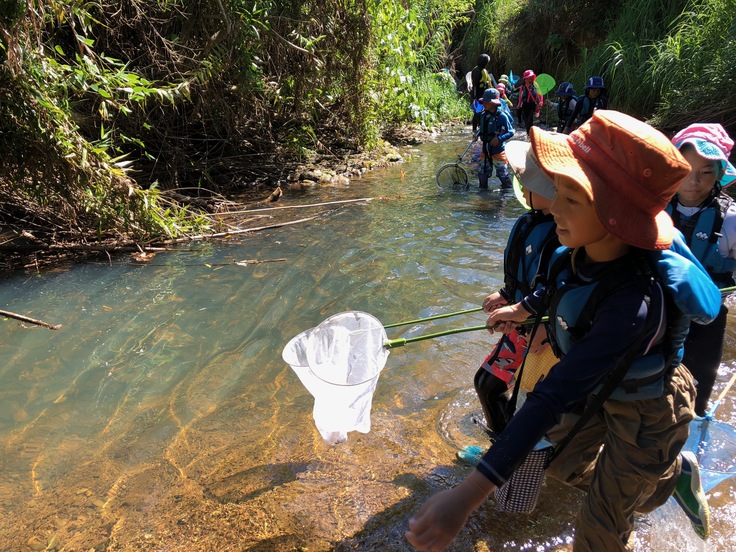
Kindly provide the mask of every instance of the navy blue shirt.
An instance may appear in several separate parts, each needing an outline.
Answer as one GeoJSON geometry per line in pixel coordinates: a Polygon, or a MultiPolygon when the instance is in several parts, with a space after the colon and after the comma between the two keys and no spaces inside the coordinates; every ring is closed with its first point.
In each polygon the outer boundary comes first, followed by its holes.
{"type": "MultiPolygon", "coordinates": [[[[663,294],[653,294],[649,305],[632,272],[631,282],[618,287],[605,296],[598,299],[591,321],[590,330],[578,340],[542,381],[528,394],[524,403],[478,465],[477,469],[498,486],[506,482],[536,444],[554,426],[559,423],[562,414],[575,411],[614,369],[632,344],[638,340],[644,327],[644,334],[640,354],[642,355],[660,333],[664,318],[663,294]],[[650,308],[655,316],[647,316],[650,308]]],[[[607,263],[576,262],[576,277],[582,283],[588,283],[614,263],[623,262],[623,258],[607,263]]],[[[540,298],[544,289],[525,298],[522,303],[531,313],[542,307],[540,298]]]]}

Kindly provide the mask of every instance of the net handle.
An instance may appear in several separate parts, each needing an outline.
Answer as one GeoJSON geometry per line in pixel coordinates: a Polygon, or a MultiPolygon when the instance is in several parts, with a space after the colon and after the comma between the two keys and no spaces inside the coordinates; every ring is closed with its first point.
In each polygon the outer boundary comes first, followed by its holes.
{"type": "Polygon", "coordinates": [[[416,319],[385,325],[383,327],[387,329],[390,328],[419,323],[461,315],[476,312],[482,311],[484,307],[476,307],[472,308],[455,312],[430,316],[429,317],[416,319]]]}
{"type": "Polygon", "coordinates": [[[467,146],[463,152],[459,157],[457,163],[459,164],[467,153],[475,141],[478,135],[479,131],[474,134],[474,135],[473,139],[469,142],[467,146]]]}
{"type": "MultiPolygon", "coordinates": [[[[407,344],[429,339],[466,332],[484,330],[491,328],[486,325],[478,325],[480,326],[475,326],[445,330],[440,332],[407,338],[400,338],[389,340],[384,343],[384,348],[391,349],[401,347],[407,344]]],[[[517,323],[517,325],[529,325],[534,323],[534,319],[530,319],[522,322],[517,323]]],[[[548,317],[546,316],[541,318],[541,323],[544,323],[548,321],[548,317]]]]}
{"type": "Polygon", "coordinates": [[[731,389],[736,382],[736,372],[735,372],[725,387],[721,392],[712,406],[705,415],[704,418],[706,421],[714,419],[715,412],[722,402],[725,397],[731,389]]]}

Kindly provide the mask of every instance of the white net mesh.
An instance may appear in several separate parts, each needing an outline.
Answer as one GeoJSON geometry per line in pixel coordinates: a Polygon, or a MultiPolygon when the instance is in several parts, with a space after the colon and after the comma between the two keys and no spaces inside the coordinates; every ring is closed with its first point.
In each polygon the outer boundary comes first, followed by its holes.
{"type": "Polygon", "coordinates": [[[385,365],[389,352],[383,345],[387,340],[385,330],[379,321],[368,313],[353,311],[337,314],[327,319],[316,327],[305,331],[294,337],[285,347],[282,356],[295,372],[315,400],[313,415],[317,428],[324,440],[331,444],[345,441],[349,431],[369,432],[372,397],[381,371],[385,365]]]}

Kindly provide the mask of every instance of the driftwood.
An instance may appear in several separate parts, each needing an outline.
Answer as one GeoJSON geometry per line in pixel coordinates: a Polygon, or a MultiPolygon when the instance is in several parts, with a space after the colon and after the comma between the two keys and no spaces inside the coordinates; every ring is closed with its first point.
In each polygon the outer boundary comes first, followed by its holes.
{"type": "Polygon", "coordinates": [[[278,258],[276,259],[267,259],[263,260],[251,259],[238,261],[234,261],[226,263],[189,263],[185,264],[165,263],[159,263],[141,262],[140,264],[134,263],[130,263],[134,266],[153,266],[160,267],[167,266],[178,267],[182,266],[193,267],[197,266],[214,267],[233,266],[231,265],[246,266],[253,264],[258,264],[274,262],[285,262],[287,258],[278,258]]]}
{"type": "Polygon", "coordinates": [[[43,321],[38,320],[18,314],[6,311],[0,310],[0,315],[9,318],[15,319],[20,321],[37,325],[45,327],[52,330],[56,330],[62,327],[59,325],[53,325],[43,321]]]}
{"type": "Polygon", "coordinates": [[[224,216],[236,214],[241,214],[274,210],[297,209],[323,206],[341,204],[361,202],[367,202],[379,199],[386,199],[382,197],[368,197],[366,198],[362,198],[319,203],[302,205],[298,205],[275,207],[234,211],[210,214],[210,216],[224,216]]]}
{"type": "Polygon", "coordinates": [[[227,236],[252,232],[275,228],[307,222],[313,220],[318,217],[314,216],[306,218],[288,222],[277,223],[270,225],[245,229],[236,230],[211,234],[206,234],[165,241],[164,244],[172,244],[198,240],[226,237],[227,236]]]}

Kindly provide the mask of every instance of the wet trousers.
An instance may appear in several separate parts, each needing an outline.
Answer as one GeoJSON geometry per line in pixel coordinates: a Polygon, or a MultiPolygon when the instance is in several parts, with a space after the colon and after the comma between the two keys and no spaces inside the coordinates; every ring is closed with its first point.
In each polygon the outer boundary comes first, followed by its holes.
{"type": "Polygon", "coordinates": [[[530,135],[530,131],[533,125],[534,115],[537,108],[536,104],[527,102],[521,105],[518,109],[518,117],[520,121],[523,125],[528,136],[530,135]]]}
{"type": "Polygon", "coordinates": [[[705,415],[720,364],[724,345],[724,339],[728,310],[726,306],[722,305],[718,317],[706,325],[691,323],[684,347],[683,364],[689,369],[696,381],[697,393],[695,404],[695,413],[700,416],[705,415]]]}
{"type": "MultiPolygon", "coordinates": [[[[687,439],[689,430],[688,424],[693,418],[692,408],[695,397],[695,389],[692,374],[681,364],[666,378],[663,396],[653,399],[626,401],[606,401],[601,411],[586,424],[547,469],[546,475],[588,492],[575,522],[574,552],[612,552],[633,550],[629,541],[633,530],[634,512],[648,513],[665,503],[674,490],[681,466],[679,454],[687,439]]],[[[556,443],[565,436],[579,417],[567,413],[547,436],[556,443]]]]}
{"type": "MultiPolygon", "coordinates": [[[[479,188],[488,188],[488,181],[492,175],[495,168],[496,175],[501,183],[502,189],[510,189],[512,186],[512,181],[509,175],[508,160],[505,151],[499,153],[491,156],[486,153],[482,156],[478,169],[479,188]]],[[[489,148],[488,144],[483,145],[484,152],[489,148]]]]}

